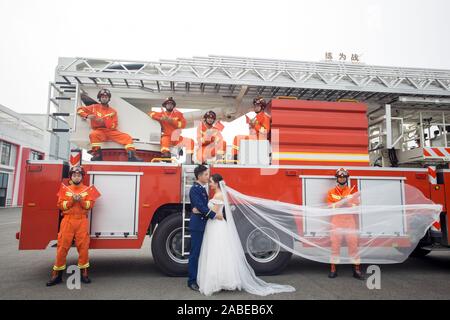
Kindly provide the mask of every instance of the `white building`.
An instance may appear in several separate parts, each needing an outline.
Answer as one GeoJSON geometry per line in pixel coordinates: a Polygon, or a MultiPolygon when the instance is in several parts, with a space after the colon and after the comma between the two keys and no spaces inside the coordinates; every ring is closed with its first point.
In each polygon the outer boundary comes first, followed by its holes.
{"type": "MultiPolygon", "coordinates": [[[[62,158],[54,155],[60,153],[57,147],[51,147],[51,133],[46,130],[47,115],[43,114],[20,114],[0,104],[0,207],[18,206],[22,206],[25,183],[25,179],[26,161],[34,159],[53,159],[62,158]]],[[[68,148],[63,152],[67,160],[68,148]]]]}

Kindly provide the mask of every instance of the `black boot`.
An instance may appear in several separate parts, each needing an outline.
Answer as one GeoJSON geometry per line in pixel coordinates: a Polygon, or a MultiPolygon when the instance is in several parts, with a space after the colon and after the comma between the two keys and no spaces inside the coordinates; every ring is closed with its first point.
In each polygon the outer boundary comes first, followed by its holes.
{"type": "Polygon", "coordinates": [[[83,283],[87,284],[91,283],[91,281],[88,276],[88,268],[83,268],[85,269],[81,269],[81,278],[80,278],[83,283]]]}
{"type": "Polygon", "coordinates": [[[338,276],[337,271],[336,265],[332,264],[331,266],[330,273],[329,272],[328,277],[332,279],[337,277],[338,276]]]}
{"type": "Polygon", "coordinates": [[[365,278],[362,272],[361,271],[360,266],[358,265],[354,265],[353,268],[353,277],[359,280],[365,280],[365,278]]]}
{"type": "Polygon", "coordinates": [[[62,269],[61,271],[57,271],[53,270],[51,275],[51,279],[46,283],[46,286],[53,286],[62,282],[62,277],[63,273],[62,269]]]}
{"type": "Polygon", "coordinates": [[[136,155],[136,151],[132,150],[130,150],[127,152],[128,156],[128,161],[133,162],[143,162],[143,159],[137,157],[136,155]]]}
{"type": "Polygon", "coordinates": [[[103,161],[102,152],[102,150],[100,149],[96,151],[92,151],[92,155],[93,155],[91,159],[91,161],[103,161]]]}

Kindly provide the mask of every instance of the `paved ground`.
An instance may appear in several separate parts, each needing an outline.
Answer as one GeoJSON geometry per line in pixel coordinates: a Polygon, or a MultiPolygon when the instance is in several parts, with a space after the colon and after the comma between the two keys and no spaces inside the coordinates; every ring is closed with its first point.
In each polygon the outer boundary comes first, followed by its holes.
{"type": "MultiPolygon", "coordinates": [[[[205,299],[207,298],[188,289],[185,278],[172,278],[164,276],[156,267],[151,257],[150,240],[146,240],[141,250],[91,250],[92,279],[93,283],[84,286],[79,290],[70,290],[63,284],[49,288],[45,287],[54,258],[55,248],[50,248],[44,251],[18,251],[18,242],[14,237],[20,226],[20,209],[0,209],[0,299],[205,299]]],[[[381,266],[381,290],[368,290],[365,283],[351,278],[351,267],[343,267],[338,278],[333,280],[327,278],[327,269],[325,265],[294,257],[282,275],[263,278],[267,281],[294,285],[298,290],[294,293],[269,296],[264,299],[450,299],[450,252],[435,252],[425,258],[419,259],[412,258],[400,265],[389,265],[381,266]]],[[[214,295],[211,299],[259,299],[244,292],[225,292],[214,295]]],[[[69,255],[68,265],[76,263],[76,250],[74,247],[69,255]]]]}

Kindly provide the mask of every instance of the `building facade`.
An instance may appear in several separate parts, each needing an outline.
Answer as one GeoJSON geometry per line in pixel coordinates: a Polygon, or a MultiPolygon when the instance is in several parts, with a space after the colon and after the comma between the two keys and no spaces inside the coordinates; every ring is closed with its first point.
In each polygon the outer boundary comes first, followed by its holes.
{"type": "Polygon", "coordinates": [[[4,106],[0,105],[0,207],[9,207],[22,206],[25,181],[26,160],[39,160],[52,159],[51,154],[51,134],[45,129],[46,119],[46,115],[42,114],[19,114],[4,106]]]}

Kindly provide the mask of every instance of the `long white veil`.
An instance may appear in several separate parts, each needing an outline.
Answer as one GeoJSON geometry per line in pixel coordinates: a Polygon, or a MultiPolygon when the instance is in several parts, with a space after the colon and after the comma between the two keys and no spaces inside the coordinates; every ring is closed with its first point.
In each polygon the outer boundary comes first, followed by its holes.
{"type": "Polygon", "coordinates": [[[283,290],[293,290],[293,287],[268,284],[256,277],[254,271],[245,259],[245,254],[251,253],[252,247],[247,236],[253,230],[257,230],[270,239],[275,247],[282,251],[287,251],[307,259],[323,263],[351,264],[355,263],[372,264],[381,264],[400,263],[406,260],[433,223],[438,219],[443,206],[435,204],[424,196],[420,190],[405,184],[401,204],[378,203],[367,206],[362,199],[370,194],[374,199],[383,191],[382,185],[373,190],[364,190],[364,194],[358,192],[339,202],[332,208],[325,204],[318,206],[304,206],[249,196],[242,194],[228,186],[222,181],[220,185],[224,196],[225,212],[232,241],[232,245],[242,258],[240,268],[245,289],[255,294],[283,290]],[[357,253],[350,251],[345,241],[357,238],[357,253]],[[351,221],[355,226],[351,228],[339,225],[335,221],[351,221]],[[335,246],[337,238],[340,246],[335,246]]]}
{"type": "Polygon", "coordinates": [[[276,293],[287,292],[291,292],[295,291],[295,288],[289,285],[283,285],[271,283],[268,283],[257,277],[253,269],[247,261],[236,226],[235,222],[233,218],[233,213],[228,198],[228,190],[224,182],[222,180],[220,184],[224,199],[225,212],[227,221],[227,230],[229,234],[229,245],[234,253],[236,253],[236,269],[240,277],[241,283],[241,288],[252,294],[264,296],[276,293]]]}

